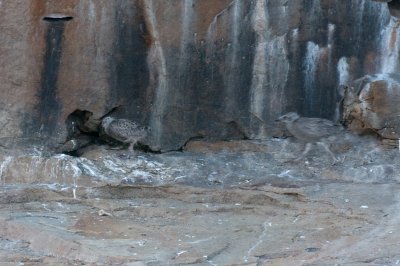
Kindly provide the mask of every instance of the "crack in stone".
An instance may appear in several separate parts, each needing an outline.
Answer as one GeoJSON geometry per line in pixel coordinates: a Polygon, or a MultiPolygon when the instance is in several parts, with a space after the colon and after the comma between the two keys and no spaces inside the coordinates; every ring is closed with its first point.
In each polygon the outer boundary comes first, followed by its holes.
{"type": "Polygon", "coordinates": [[[212,265],[218,265],[216,264],[211,260],[218,256],[230,247],[230,244],[229,243],[223,247],[222,248],[217,250],[213,252],[208,255],[207,256],[206,261],[212,265]]]}
{"type": "Polygon", "coordinates": [[[248,262],[249,258],[249,257],[254,250],[263,242],[263,238],[266,236],[267,230],[267,226],[271,226],[272,224],[267,221],[266,220],[263,224],[263,231],[259,237],[258,236],[258,241],[247,251],[247,255],[243,256],[243,260],[246,264],[248,262]]]}

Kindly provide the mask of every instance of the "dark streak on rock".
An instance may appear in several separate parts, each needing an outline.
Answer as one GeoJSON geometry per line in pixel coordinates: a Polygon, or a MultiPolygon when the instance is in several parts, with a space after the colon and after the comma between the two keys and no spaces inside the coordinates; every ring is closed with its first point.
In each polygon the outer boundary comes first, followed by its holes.
{"type": "Polygon", "coordinates": [[[141,13],[141,9],[134,3],[123,1],[117,1],[120,2],[116,5],[115,36],[115,42],[112,55],[110,59],[111,76],[110,83],[110,97],[108,110],[115,106],[124,106],[116,111],[115,116],[130,119],[138,122],[142,124],[146,124],[147,116],[150,102],[147,98],[146,88],[148,87],[149,79],[149,70],[147,64],[147,47],[151,41],[141,13]]]}
{"type": "Polygon", "coordinates": [[[47,136],[51,136],[57,125],[58,117],[61,107],[57,97],[57,83],[62,53],[62,48],[63,36],[65,28],[65,20],[61,19],[53,20],[48,25],[46,36],[46,49],[44,57],[44,65],[41,77],[41,88],[39,91],[39,102],[37,108],[40,124],[36,125],[39,127],[40,135],[47,136]]]}

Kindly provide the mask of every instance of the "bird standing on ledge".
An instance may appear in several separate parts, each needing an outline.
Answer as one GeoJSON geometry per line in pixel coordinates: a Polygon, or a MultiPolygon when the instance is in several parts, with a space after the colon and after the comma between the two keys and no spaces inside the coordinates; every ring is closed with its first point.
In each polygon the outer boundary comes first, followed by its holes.
{"type": "Polygon", "coordinates": [[[277,121],[285,123],[287,129],[293,136],[301,141],[306,143],[306,147],[302,155],[294,161],[298,161],[308,154],[311,148],[313,143],[320,144],[333,158],[336,163],[338,160],[329,148],[329,146],[325,142],[329,137],[334,136],[340,133],[343,129],[340,125],[336,125],[331,121],[326,119],[320,118],[316,118],[300,117],[300,115],[294,112],[290,112],[280,117],[275,121],[277,121]]]}
{"type": "Polygon", "coordinates": [[[142,140],[146,138],[147,134],[147,129],[134,122],[126,119],[116,119],[112,117],[105,117],[102,121],[101,125],[106,135],[114,139],[123,143],[128,143],[129,147],[128,149],[130,153],[134,153],[133,147],[137,142],[142,140]]]}

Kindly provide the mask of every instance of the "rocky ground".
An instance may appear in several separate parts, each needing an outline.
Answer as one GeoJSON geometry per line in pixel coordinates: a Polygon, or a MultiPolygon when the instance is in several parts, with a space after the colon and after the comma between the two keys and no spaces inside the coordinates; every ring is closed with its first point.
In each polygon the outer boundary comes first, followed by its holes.
{"type": "Polygon", "coordinates": [[[300,154],[304,146],[289,139],[273,139],[261,141],[239,141],[210,143],[199,141],[189,143],[182,152],[154,154],[140,152],[128,159],[126,151],[110,150],[105,146],[88,149],[81,157],[48,154],[37,149],[13,151],[4,149],[0,156],[0,175],[2,184],[0,195],[0,265],[41,265],[45,264],[86,265],[400,265],[400,197],[399,150],[382,147],[376,140],[364,137],[345,136],[330,147],[340,160],[337,164],[321,147],[314,148],[306,158],[296,162],[292,160],[300,154]]]}

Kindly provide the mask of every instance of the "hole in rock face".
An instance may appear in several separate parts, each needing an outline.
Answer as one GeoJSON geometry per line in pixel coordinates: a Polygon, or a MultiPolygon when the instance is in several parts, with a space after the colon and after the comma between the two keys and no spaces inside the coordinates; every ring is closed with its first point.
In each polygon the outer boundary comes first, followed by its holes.
{"type": "Polygon", "coordinates": [[[53,14],[49,14],[43,17],[43,20],[49,22],[56,22],[69,21],[73,19],[73,17],[65,14],[57,13],[51,13],[53,14]]]}
{"type": "Polygon", "coordinates": [[[67,137],[65,143],[59,148],[59,152],[75,156],[79,156],[79,150],[86,147],[90,145],[99,139],[99,130],[100,120],[94,119],[93,117],[93,113],[89,111],[77,109],[68,116],[65,122],[66,127],[67,131],[67,137]]]}
{"type": "Polygon", "coordinates": [[[65,122],[66,124],[68,136],[67,134],[67,140],[68,140],[81,134],[89,134],[98,133],[98,129],[99,123],[98,124],[94,123],[90,123],[93,113],[89,111],[85,110],[81,110],[77,109],[68,116],[65,122]]]}

